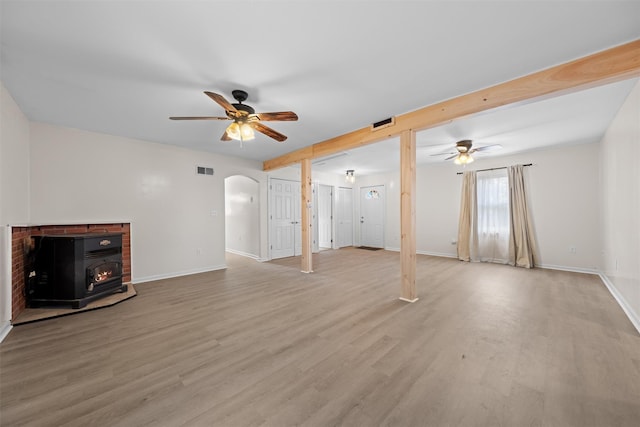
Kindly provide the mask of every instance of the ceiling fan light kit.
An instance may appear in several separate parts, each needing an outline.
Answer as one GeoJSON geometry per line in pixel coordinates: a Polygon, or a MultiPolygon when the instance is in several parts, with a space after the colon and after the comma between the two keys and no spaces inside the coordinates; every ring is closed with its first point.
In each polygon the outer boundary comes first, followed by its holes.
{"type": "Polygon", "coordinates": [[[473,157],[469,154],[465,152],[458,154],[454,160],[454,163],[458,165],[465,165],[473,162],[474,161],[473,157]]]}
{"type": "Polygon", "coordinates": [[[241,122],[238,120],[236,120],[227,127],[226,131],[226,135],[230,138],[234,140],[247,141],[255,139],[255,134],[253,129],[250,125],[245,122],[241,122]]]}
{"type": "Polygon", "coordinates": [[[222,142],[231,140],[248,141],[255,138],[255,131],[262,133],[274,139],[279,142],[285,141],[288,137],[261,123],[261,121],[297,121],[298,117],[294,112],[289,111],[262,113],[256,113],[253,107],[243,103],[248,97],[247,92],[242,90],[233,90],[232,94],[237,103],[230,103],[221,95],[207,91],[203,92],[221,106],[225,111],[226,117],[213,117],[209,116],[201,117],[170,117],[171,120],[232,120],[232,122],[226,129],[221,138],[222,142]]]}
{"type": "Polygon", "coordinates": [[[465,165],[473,162],[475,160],[471,155],[472,153],[502,148],[501,144],[492,144],[476,148],[472,148],[472,140],[467,139],[456,142],[455,147],[455,151],[436,154],[432,156],[450,155],[443,160],[447,161],[453,159],[456,165],[465,165]]]}

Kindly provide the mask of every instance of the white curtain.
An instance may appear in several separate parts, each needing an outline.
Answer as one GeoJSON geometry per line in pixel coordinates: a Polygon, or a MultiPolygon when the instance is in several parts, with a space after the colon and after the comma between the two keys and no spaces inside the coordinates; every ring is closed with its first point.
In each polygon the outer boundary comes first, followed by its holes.
{"type": "Polygon", "coordinates": [[[502,263],[509,263],[510,224],[509,203],[509,186],[506,168],[494,170],[477,172],[476,194],[477,204],[477,216],[476,220],[477,234],[477,253],[472,254],[471,260],[476,261],[502,263]]]}

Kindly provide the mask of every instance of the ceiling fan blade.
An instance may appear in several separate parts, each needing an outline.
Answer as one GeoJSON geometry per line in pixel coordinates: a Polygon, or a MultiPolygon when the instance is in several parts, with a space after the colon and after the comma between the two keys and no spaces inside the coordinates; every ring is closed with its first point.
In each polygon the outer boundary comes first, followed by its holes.
{"type": "Polygon", "coordinates": [[[457,154],[455,155],[459,154],[456,152],[450,151],[448,152],[439,153],[435,154],[431,154],[430,156],[439,156],[446,155],[457,154]]]}
{"type": "Polygon", "coordinates": [[[259,122],[254,122],[256,123],[252,123],[253,128],[258,131],[278,141],[278,142],[282,142],[286,140],[287,138],[288,137],[278,132],[271,128],[264,125],[259,122]]]}
{"type": "Polygon", "coordinates": [[[298,117],[295,112],[289,111],[285,111],[281,112],[276,112],[260,113],[256,114],[260,120],[265,121],[297,121],[298,117]]]}
{"type": "Polygon", "coordinates": [[[207,116],[199,117],[188,116],[184,117],[169,117],[169,119],[174,120],[229,120],[229,118],[227,117],[223,117],[207,116]]]}
{"type": "Polygon", "coordinates": [[[226,129],[221,138],[221,141],[225,141],[225,142],[233,140],[232,139],[228,134],[226,129]]]}
{"type": "Polygon", "coordinates": [[[459,153],[455,153],[457,154],[454,154],[444,159],[446,161],[453,159],[459,155],[459,153]]]}
{"type": "Polygon", "coordinates": [[[480,147],[474,149],[474,151],[489,151],[501,148],[503,147],[499,144],[491,144],[493,145],[489,145],[480,147]]]}
{"type": "Polygon", "coordinates": [[[225,111],[237,113],[237,111],[235,107],[230,103],[221,95],[212,92],[206,91],[204,93],[221,106],[225,111]]]}

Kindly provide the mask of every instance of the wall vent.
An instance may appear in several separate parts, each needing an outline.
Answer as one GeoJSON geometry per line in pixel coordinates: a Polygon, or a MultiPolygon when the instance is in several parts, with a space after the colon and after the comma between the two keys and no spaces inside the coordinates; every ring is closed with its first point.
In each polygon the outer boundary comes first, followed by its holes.
{"type": "Polygon", "coordinates": [[[395,124],[395,117],[391,117],[374,123],[372,123],[371,128],[371,130],[376,130],[387,127],[392,126],[395,124]]]}
{"type": "Polygon", "coordinates": [[[214,175],[214,169],[210,167],[197,166],[196,168],[197,174],[204,175],[214,175]]]}

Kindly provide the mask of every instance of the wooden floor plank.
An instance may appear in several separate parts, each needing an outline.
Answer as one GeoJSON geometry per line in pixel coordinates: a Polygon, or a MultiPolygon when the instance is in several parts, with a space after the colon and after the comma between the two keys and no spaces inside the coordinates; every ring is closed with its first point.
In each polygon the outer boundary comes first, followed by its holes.
{"type": "Polygon", "coordinates": [[[411,305],[398,300],[399,255],[393,252],[344,249],[313,254],[314,274],[301,274],[299,257],[263,263],[228,254],[228,269],[136,285],[137,297],[111,307],[14,327],[0,347],[0,425],[76,426],[183,425],[257,426],[322,425],[521,425],[577,426],[602,425],[638,426],[640,419],[640,337],[597,276],[549,270],[527,270],[500,265],[463,263],[453,259],[417,256],[416,282],[420,299],[411,305]]]}

